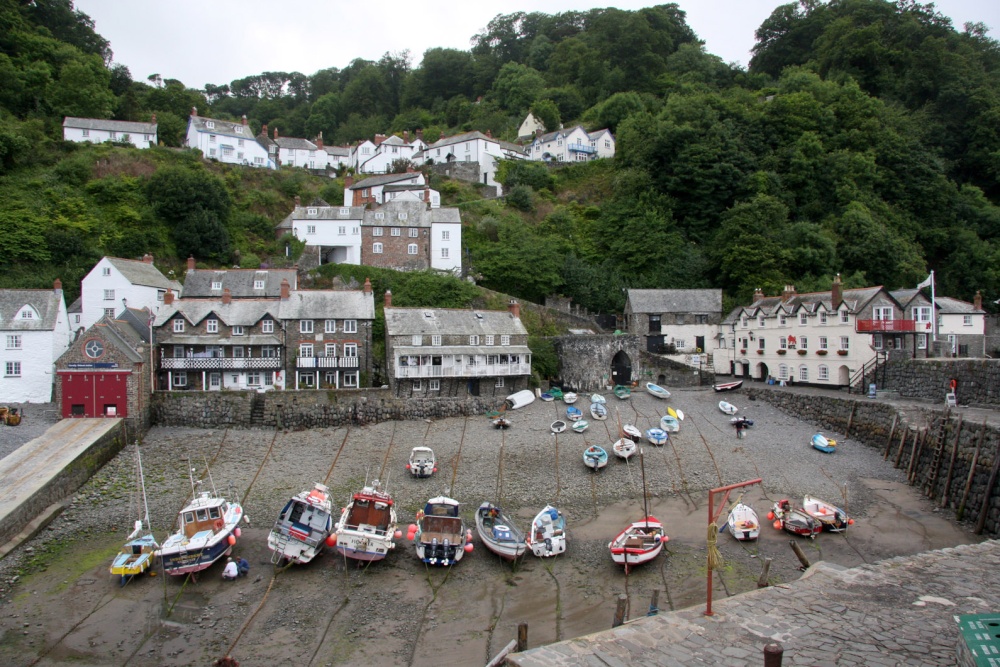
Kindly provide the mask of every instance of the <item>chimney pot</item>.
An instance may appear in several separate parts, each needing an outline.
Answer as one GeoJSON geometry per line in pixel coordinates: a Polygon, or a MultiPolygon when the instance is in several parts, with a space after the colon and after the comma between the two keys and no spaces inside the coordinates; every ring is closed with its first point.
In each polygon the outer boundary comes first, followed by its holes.
{"type": "Polygon", "coordinates": [[[403,134],[403,138],[405,143],[409,143],[409,131],[404,129],[403,134]]]}
{"type": "Polygon", "coordinates": [[[54,281],[53,286],[53,290],[56,291],[61,291],[62,289],[62,283],[60,279],[56,278],[54,281]]]}
{"type": "Polygon", "coordinates": [[[164,305],[171,305],[174,301],[174,294],[172,290],[167,290],[164,295],[164,305]]]}
{"type": "Polygon", "coordinates": [[[975,310],[982,310],[982,297],[981,293],[978,289],[974,297],[973,303],[975,310]]]}
{"type": "Polygon", "coordinates": [[[520,319],[520,307],[517,301],[512,299],[509,303],[509,311],[514,319],[520,319]]]}
{"type": "Polygon", "coordinates": [[[295,203],[296,207],[302,206],[301,205],[301,199],[299,195],[296,195],[294,198],[295,203]]]}
{"type": "Polygon", "coordinates": [[[796,295],[795,289],[793,285],[785,285],[782,297],[783,302],[787,301],[796,295]]]}
{"type": "Polygon", "coordinates": [[[191,116],[197,116],[197,108],[193,106],[191,109],[191,116]]]}
{"type": "Polygon", "coordinates": [[[390,290],[386,290],[384,297],[384,307],[388,308],[392,308],[392,294],[390,290]]]}
{"type": "Polygon", "coordinates": [[[145,263],[149,264],[153,264],[153,256],[147,253],[143,255],[142,261],[145,263]]]}
{"type": "Polygon", "coordinates": [[[280,287],[280,297],[283,301],[289,299],[290,295],[290,285],[287,279],[282,279],[280,287]]]}
{"type": "Polygon", "coordinates": [[[265,122],[261,127],[261,134],[265,136],[266,137],[268,133],[268,126],[265,122]]]}
{"type": "Polygon", "coordinates": [[[764,294],[761,288],[757,287],[759,288],[756,288],[753,297],[753,302],[759,301],[760,300],[764,298],[764,294]]]}
{"type": "Polygon", "coordinates": [[[244,114],[243,114],[241,119],[242,123],[242,125],[246,126],[248,123],[247,116],[244,114]]]}
{"type": "Polygon", "coordinates": [[[366,277],[363,287],[363,293],[367,294],[371,294],[372,292],[372,286],[368,277],[366,277]]]}
{"type": "Polygon", "coordinates": [[[232,298],[231,297],[231,290],[228,288],[224,288],[222,296],[222,303],[227,304],[231,303],[232,298]]]}
{"type": "Polygon", "coordinates": [[[838,308],[843,299],[842,296],[842,285],[839,272],[838,274],[836,274],[832,285],[831,296],[832,305],[834,308],[838,308]]]}
{"type": "Polygon", "coordinates": [[[487,128],[486,135],[488,138],[492,138],[491,130],[487,128]]]}
{"type": "Polygon", "coordinates": [[[344,185],[345,189],[348,189],[353,185],[354,181],[353,176],[349,175],[345,175],[345,183],[344,185]]]}
{"type": "Polygon", "coordinates": [[[187,270],[190,271],[194,271],[196,267],[195,268],[196,261],[195,263],[195,259],[192,254],[187,260],[187,270]]]}
{"type": "Polygon", "coordinates": [[[279,136],[277,127],[276,126],[273,130],[273,138],[276,140],[279,136]]]}

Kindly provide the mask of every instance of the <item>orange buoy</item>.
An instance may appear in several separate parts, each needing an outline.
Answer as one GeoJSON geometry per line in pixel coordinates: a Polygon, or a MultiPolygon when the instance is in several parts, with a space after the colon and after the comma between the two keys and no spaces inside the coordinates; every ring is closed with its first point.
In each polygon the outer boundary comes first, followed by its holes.
{"type": "Polygon", "coordinates": [[[236,543],[236,538],[234,535],[230,535],[226,538],[230,546],[234,546],[236,543]]]}
{"type": "Polygon", "coordinates": [[[769,520],[773,521],[775,519],[775,515],[773,511],[770,511],[767,515],[768,520],[769,520]]]}
{"type": "Polygon", "coordinates": [[[325,540],[325,544],[329,547],[335,547],[337,541],[335,535],[331,534],[325,540]]]}
{"type": "Polygon", "coordinates": [[[775,520],[773,524],[773,527],[778,530],[780,530],[782,526],[781,525],[781,521],[779,520],[775,520]]]}

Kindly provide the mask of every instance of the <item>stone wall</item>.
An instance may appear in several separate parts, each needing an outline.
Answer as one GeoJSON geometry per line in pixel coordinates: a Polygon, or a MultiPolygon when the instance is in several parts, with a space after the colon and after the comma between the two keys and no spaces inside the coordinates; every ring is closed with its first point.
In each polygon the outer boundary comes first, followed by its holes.
{"type": "Polygon", "coordinates": [[[492,199],[498,196],[496,187],[482,184],[482,177],[479,162],[462,162],[456,161],[431,164],[427,166],[433,174],[480,185],[480,193],[484,198],[492,199]]]}
{"type": "Polygon", "coordinates": [[[951,379],[957,380],[957,400],[960,405],[994,407],[1000,404],[1000,359],[967,359],[892,359],[885,370],[884,382],[881,370],[877,382],[880,388],[896,391],[903,397],[926,399],[943,404],[951,379]]]}
{"type": "Polygon", "coordinates": [[[876,449],[897,468],[905,471],[910,485],[917,488],[937,506],[954,512],[957,520],[970,522],[977,530],[981,524],[983,533],[997,535],[1000,530],[1000,490],[995,483],[991,489],[989,483],[1000,452],[1000,429],[983,421],[965,420],[961,410],[918,409],[900,413],[890,404],[864,398],[834,398],[827,395],[813,395],[744,385],[743,393],[752,400],[763,400],[798,418],[815,423],[824,430],[838,433],[876,449]],[[975,466],[969,483],[973,460],[975,466]]]}

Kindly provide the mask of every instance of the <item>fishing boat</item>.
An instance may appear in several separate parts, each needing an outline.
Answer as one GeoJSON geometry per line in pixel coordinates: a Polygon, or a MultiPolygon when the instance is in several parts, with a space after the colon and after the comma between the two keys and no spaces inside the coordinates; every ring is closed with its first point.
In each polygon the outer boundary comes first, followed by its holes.
{"type": "Polygon", "coordinates": [[[492,422],[493,426],[498,429],[506,429],[511,427],[512,423],[510,419],[502,415],[493,419],[492,422]]]}
{"type": "Polygon", "coordinates": [[[803,499],[802,510],[821,523],[824,529],[833,532],[840,532],[845,530],[854,523],[844,510],[832,504],[807,494],[803,499]]]}
{"type": "Polygon", "coordinates": [[[660,418],[660,428],[668,433],[679,431],[679,420],[674,417],[669,415],[666,415],[660,418]]]}
{"type": "Polygon", "coordinates": [[[662,446],[669,440],[669,433],[664,429],[655,427],[646,430],[645,435],[646,439],[653,445],[662,446]]]}
{"type": "Polygon", "coordinates": [[[482,502],[475,515],[477,534],[487,549],[506,560],[514,560],[522,556],[528,548],[524,533],[515,527],[510,517],[506,515],[501,508],[489,502],[482,502]]]}
{"type": "Polygon", "coordinates": [[[449,497],[437,496],[427,501],[423,510],[418,511],[415,524],[409,525],[407,538],[415,543],[416,556],[426,563],[438,566],[449,566],[459,562],[465,553],[471,553],[473,549],[471,529],[467,528],[459,512],[460,506],[459,502],[449,497]]]}
{"type": "Polygon", "coordinates": [[[555,397],[550,393],[548,392],[542,392],[539,397],[541,401],[549,402],[553,401],[555,397]]]}
{"type": "Polygon", "coordinates": [[[437,470],[434,452],[430,447],[418,446],[411,449],[409,461],[406,467],[414,477],[421,478],[429,477],[437,470]]]}
{"type": "Polygon", "coordinates": [[[555,420],[550,426],[551,431],[554,433],[560,433],[566,430],[567,425],[565,421],[559,420],[555,420]]]}
{"type": "Polygon", "coordinates": [[[635,426],[631,424],[625,424],[621,426],[621,434],[623,438],[629,439],[637,443],[642,439],[642,432],[635,426]]]}
{"type": "Polygon", "coordinates": [[[635,441],[627,437],[623,437],[613,443],[612,448],[615,455],[625,460],[627,460],[636,453],[638,447],[635,441]]]}
{"type": "Polygon", "coordinates": [[[607,419],[608,414],[608,410],[605,404],[601,403],[592,403],[589,410],[592,418],[599,421],[603,421],[607,419]]]}
{"type": "Polygon", "coordinates": [[[713,387],[714,391],[718,392],[722,392],[733,391],[740,388],[744,382],[742,380],[730,382],[714,384],[713,387]]]}
{"type": "Polygon", "coordinates": [[[661,552],[663,545],[668,539],[661,522],[654,517],[649,515],[642,453],[640,451],[640,468],[642,469],[644,518],[631,523],[614,538],[608,545],[614,562],[624,566],[625,574],[629,573],[631,567],[651,561],[661,552]]]}
{"type": "Polygon", "coordinates": [[[730,510],[727,521],[727,526],[729,531],[736,540],[743,541],[754,540],[758,538],[760,531],[760,526],[757,513],[749,506],[739,502],[730,510]]]}
{"type": "Polygon", "coordinates": [[[533,554],[538,557],[551,557],[565,552],[567,543],[566,522],[561,512],[551,505],[547,505],[533,519],[531,529],[526,538],[527,543],[533,554]]]}
{"type": "Polygon", "coordinates": [[[574,432],[578,433],[582,433],[587,430],[589,426],[589,422],[585,420],[581,419],[582,420],[575,421],[571,427],[574,432]]]}
{"type": "Polygon", "coordinates": [[[646,383],[645,386],[647,393],[659,399],[668,399],[671,395],[669,391],[662,387],[653,383],[646,383]]]}
{"type": "Polygon", "coordinates": [[[608,455],[605,449],[597,445],[591,445],[583,452],[583,460],[586,466],[594,471],[602,468],[606,466],[608,461],[608,455]]]}
{"type": "Polygon", "coordinates": [[[822,530],[822,524],[800,508],[794,508],[788,499],[782,499],[774,504],[772,511],[768,513],[768,519],[773,521],[775,529],[782,529],[792,534],[808,537],[814,539],[822,530]]]}
{"type": "Polygon", "coordinates": [[[534,392],[528,389],[525,389],[510,395],[505,399],[505,407],[512,410],[519,409],[532,403],[535,398],[534,392]]]}
{"type": "Polygon", "coordinates": [[[168,574],[177,576],[196,573],[209,567],[221,558],[230,554],[240,534],[239,521],[246,518],[234,491],[229,494],[237,500],[229,501],[216,490],[209,474],[212,491],[198,491],[197,487],[201,482],[195,483],[189,466],[189,477],[192,487],[193,498],[178,513],[179,530],[168,537],[157,552],[161,559],[163,570],[168,574]]]}
{"type": "Polygon", "coordinates": [[[570,404],[575,403],[578,399],[578,395],[574,392],[566,392],[563,396],[563,400],[566,404],[570,404]]]}
{"type": "Polygon", "coordinates": [[[136,476],[137,482],[136,499],[141,495],[141,505],[137,502],[137,517],[133,529],[118,554],[114,559],[110,568],[110,574],[119,576],[121,585],[125,585],[132,577],[143,573],[152,565],[156,551],[159,547],[152,533],[149,521],[149,514],[143,475],[140,450],[136,446],[136,476]]]}
{"type": "Polygon", "coordinates": [[[738,410],[737,407],[725,401],[720,401],[718,404],[719,409],[724,413],[728,415],[735,415],[738,410]]]}
{"type": "Polygon", "coordinates": [[[582,418],[582,411],[574,406],[569,406],[566,410],[567,414],[567,418],[571,421],[576,421],[582,418]]]}
{"type": "Polygon", "coordinates": [[[592,404],[605,404],[606,400],[604,396],[600,394],[594,393],[590,398],[592,404]]]}
{"type": "Polygon", "coordinates": [[[335,527],[337,552],[347,558],[364,562],[372,562],[384,559],[395,546],[394,539],[401,537],[401,531],[397,531],[397,516],[392,496],[383,488],[379,480],[375,479],[370,485],[366,483],[361,490],[353,494],[350,502],[343,510],[340,518],[335,527]]]}
{"type": "Polygon", "coordinates": [[[836,449],[837,442],[824,436],[820,433],[814,434],[811,439],[811,444],[813,448],[825,453],[833,453],[836,449]]]}
{"type": "Polygon", "coordinates": [[[337,540],[333,535],[333,511],[331,497],[328,489],[324,484],[314,483],[313,488],[296,494],[285,504],[267,538],[268,548],[272,551],[272,563],[285,562],[299,564],[308,563],[323,551],[324,546],[334,546],[337,540]]]}
{"type": "Polygon", "coordinates": [[[631,394],[631,388],[625,385],[615,385],[613,391],[616,397],[623,400],[630,398],[631,394]]]}

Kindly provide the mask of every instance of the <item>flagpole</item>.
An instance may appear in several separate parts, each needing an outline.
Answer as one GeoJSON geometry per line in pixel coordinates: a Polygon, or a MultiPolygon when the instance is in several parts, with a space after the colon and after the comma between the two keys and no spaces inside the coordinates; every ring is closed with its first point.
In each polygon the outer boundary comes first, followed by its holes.
{"type": "Polygon", "coordinates": [[[935,301],[935,289],[934,272],[932,269],[930,273],[932,298],[932,343],[936,341],[937,321],[937,317],[935,301]]]}

